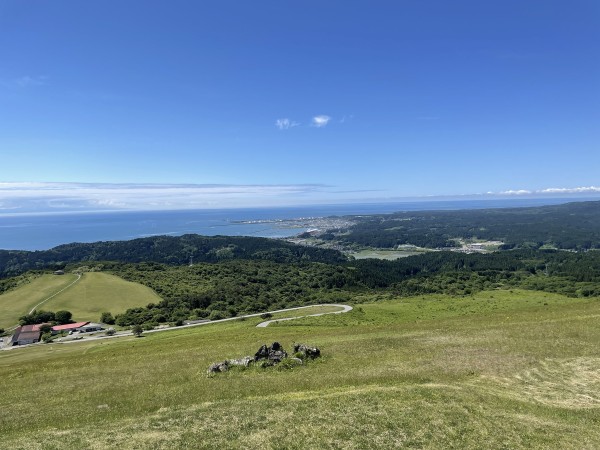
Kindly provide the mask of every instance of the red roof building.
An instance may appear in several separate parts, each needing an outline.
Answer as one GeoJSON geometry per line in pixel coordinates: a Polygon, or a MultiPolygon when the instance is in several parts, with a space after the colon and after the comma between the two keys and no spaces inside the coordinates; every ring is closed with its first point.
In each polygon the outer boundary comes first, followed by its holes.
{"type": "Polygon", "coordinates": [[[86,322],[80,322],[62,325],[59,325],[52,327],[52,331],[56,332],[65,331],[75,330],[76,329],[86,325],[90,322],[88,321],[86,322]]]}

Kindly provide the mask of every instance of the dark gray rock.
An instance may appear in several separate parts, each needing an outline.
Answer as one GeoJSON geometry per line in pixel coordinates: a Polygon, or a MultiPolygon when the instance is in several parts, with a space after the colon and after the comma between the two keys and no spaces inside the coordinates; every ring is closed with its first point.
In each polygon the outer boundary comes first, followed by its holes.
{"type": "Polygon", "coordinates": [[[317,347],[312,347],[305,344],[299,343],[294,343],[293,346],[294,354],[300,353],[304,359],[308,358],[313,359],[320,357],[320,349],[317,347]]]}
{"type": "Polygon", "coordinates": [[[275,364],[280,363],[285,357],[286,359],[288,355],[283,348],[279,342],[273,342],[269,347],[262,345],[256,353],[254,359],[256,361],[267,360],[275,364]]]}

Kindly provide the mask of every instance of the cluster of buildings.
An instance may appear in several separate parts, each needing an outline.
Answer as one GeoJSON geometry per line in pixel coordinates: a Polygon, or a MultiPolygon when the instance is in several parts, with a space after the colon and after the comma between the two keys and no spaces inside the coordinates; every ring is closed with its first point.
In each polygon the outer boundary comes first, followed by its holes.
{"type": "MultiPolygon", "coordinates": [[[[42,326],[47,324],[37,324],[33,325],[25,325],[16,328],[11,340],[10,345],[23,345],[32,344],[40,341],[42,332],[41,331],[42,326]]],[[[102,324],[87,322],[78,322],[76,323],[58,325],[51,327],[51,333],[54,335],[64,332],[71,333],[84,333],[88,332],[99,331],[103,329],[102,324]]]]}

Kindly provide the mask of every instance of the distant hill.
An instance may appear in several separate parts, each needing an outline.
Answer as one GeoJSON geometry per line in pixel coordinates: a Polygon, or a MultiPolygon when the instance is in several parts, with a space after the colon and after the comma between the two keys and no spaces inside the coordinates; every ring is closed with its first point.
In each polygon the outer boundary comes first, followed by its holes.
{"type": "Polygon", "coordinates": [[[544,246],[558,249],[583,250],[600,248],[600,201],[591,201],[539,207],[444,211],[401,212],[390,214],[357,217],[358,223],[346,233],[330,233],[324,237],[349,244],[353,243],[378,248],[392,248],[399,245],[408,244],[430,248],[449,248],[457,246],[456,239],[471,239],[500,241],[504,243],[500,250],[516,248],[539,248],[544,246]]]}
{"type": "Polygon", "coordinates": [[[342,262],[346,260],[343,254],[335,250],[301,246],[278,240],[265,238],[218,236],[211,237],[189,234],[178,237],[157,236],[126,241],[113,241],[90,243],[74,243],[63,245],[44,251],[26,251],[0,250],[0,278],[12,276],[31,270],[50,268],[61,268],[69,263],[92,261],[115,261],[132,263],[143,262],[154,262],[175,265],[189,264],[190,258],[195,262],[215,262],[232,259],[268,260],[278,262],[295,262],[306,261],[332,263],[342,262]]]}

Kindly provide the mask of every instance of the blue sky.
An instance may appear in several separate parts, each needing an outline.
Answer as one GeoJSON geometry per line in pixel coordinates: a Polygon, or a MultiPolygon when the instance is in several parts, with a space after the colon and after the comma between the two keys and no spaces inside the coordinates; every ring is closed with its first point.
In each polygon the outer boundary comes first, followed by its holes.
{"type": "Polygon", "coordinates": [[[152,194],[137,194],[137,208],[166,192],[179,192],[155,207],[219,206],[225,188],[228,206],[251,206],[508,192],[538,194],[549,188],[572,193],[598,193],[600,160],[600,3],[596,1],[403,1],[167,1],[42,1],[0,0],[0,154],[0,207],[14,209],[31,196],[49,198],[70,183],[79,192],[94,190],[97,204],[128,205],[127,189],[145,189],[135,184],[152,185],[152,194]],[[192,185],[204,196],[191,202],[186,186],[192,185]]]}

